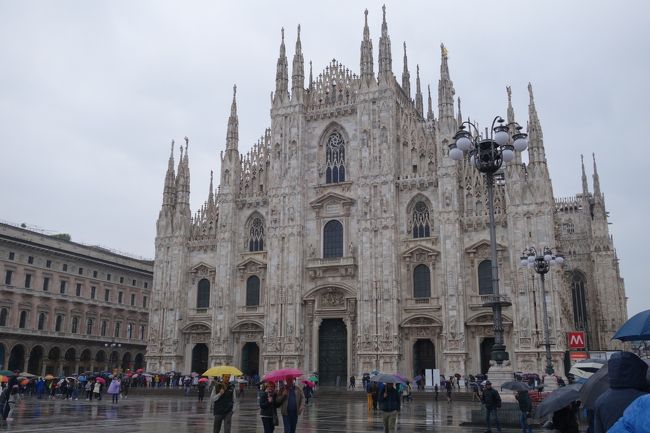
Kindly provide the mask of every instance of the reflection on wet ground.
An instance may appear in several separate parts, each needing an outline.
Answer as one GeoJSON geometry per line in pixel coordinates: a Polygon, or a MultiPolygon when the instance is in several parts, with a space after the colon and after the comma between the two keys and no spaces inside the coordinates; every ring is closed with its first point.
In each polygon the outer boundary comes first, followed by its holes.
{"type": "MultiPolygon", "coordinates": [[[[134,396],[113,405],[108,397],[101,401],[38,400],[30,396],[21,401],[10,416],[15,420],[8,422],[0,422],[0,431],[52,433],[60,432],[89,431],[93,433],[152,432],[161,433],[212,432],[212,418],[207,401],[201,404],[193,397],[134,396]]],[[[367,413],[366,401],[343,394],[339,396],[323,396],[312,400],[299,420],[298,433],[342,432],[383,432],[380,413],[367,413]]],[[[407,433],[422,432],[461,432],[476,433],[485,431],[485,427],[460,426],[461,422],[470,420],[470,410],[478,408],[478,404],[458,401],[451,404],[441,401],[416,400],[403,405],[398,422],[398,431],[407,433]]],[[[255,398],[252,394],[241,400],[232,420],[232,432],[249,433],[263,431],[255,398]]],[[[275,432],[282,432],[282,420],[275,432]]],[[[504,429],[504,432],[515,432],[519,429],[504,429]]]]}

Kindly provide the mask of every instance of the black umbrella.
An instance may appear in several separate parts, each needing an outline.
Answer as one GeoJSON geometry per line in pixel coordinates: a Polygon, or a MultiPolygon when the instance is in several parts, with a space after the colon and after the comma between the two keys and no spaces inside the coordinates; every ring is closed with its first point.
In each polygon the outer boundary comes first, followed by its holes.
{"type": "Polygon", "coordinates": [[[506,381],[501,387],[502,391],[503,389],[515,391],[528,391],[532,388],[525,383],[521,381],[506,381]]]}
{"type": "Polygon", "coordinates": [[[617,339],[623,341],[639,341],[650,340],[650,310],[646,310],[637,314],[628,320],[623,324],[612,338],[613,339],[617,339]]]}
{"type": "Polygon", "coordinates": [[[584,384],[580,391],[580,399],[582,402],[584,407],[588,409],[593,409],[596,401],[600,395],[604,393],[609,387],[608,365],[605,365],[591,376],[584,384]]]}
{"type": "Polygon", "coordinates": [[[406,381],[400,377],[396,375],[388,374],[378,374],[370,378],[370,381],[376,382],[387,383],[395,383],[393,384],[399,383],[406,384],[406,381]]]}
{"type": "Polygon", "coordinates": [[[574,384],[576,383],[556,389],[545,398],[536,409],[535,416],[537,418],[543,418],[565,407],[575,401],[580,399],[580,390],[583,384],[574,384]]]}

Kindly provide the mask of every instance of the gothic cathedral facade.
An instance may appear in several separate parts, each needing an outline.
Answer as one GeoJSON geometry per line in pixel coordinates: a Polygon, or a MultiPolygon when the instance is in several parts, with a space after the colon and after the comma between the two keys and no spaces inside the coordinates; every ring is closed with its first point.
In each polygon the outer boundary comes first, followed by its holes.
{"type": "MultiPolygon", "coordinates": [[[[271,110],[271,126],[246,155],[239,152],[236,98],[232,103],[218,188],[210,177],[210,192],[204,205],[192,216],[189,205],[190,179],[187,144],[175,171],[173,145],[165,180],[162,207],[158,218],[149,340],[146,357],[148,371],[201,372],[209,366],[232,363],[249,375],[287,366],[320,373],[322,384],[376,369],[413,375],[426,368],[439,368],[443,374],[486,372],[494,339],[492,311],[482,304],[492,292],[486,189],[481,174],[467,164],[449,159],[448,146],[463,119],[449,72],[447,50],[442,46],[436,117],[429,89],[426,112],[418,69],[413,100],[405,47],[401,84],[393,74],[390,38],[384,9],[376,74],[367,14],[361,44],[359,76],[334,60],[314,79],[310,68],[306,86],[299,27],[290,82],[283,30],[271,110]]],[[[530,85],[528,162],[518,157],[503,168],[495,193],[500,290],[513,304],[503,310],[506,344],[514,370],[543,372],[544,362],[542,299],[537,274],[519,266],[523,249],[529,246],[551,246],[567,258],[564,267],[547,274],[546,297],[555,371],[563,372],[567,330],[584,330],[589,350],[611,349],[610,337],[627,316],[625,295],[594,160],[593,192],[589,191],[583,162],[581,193],[569,198],[554,198],[541,129],[530,85]]],[[[508,87],[507,121],[515,120],[508,87]]]]}

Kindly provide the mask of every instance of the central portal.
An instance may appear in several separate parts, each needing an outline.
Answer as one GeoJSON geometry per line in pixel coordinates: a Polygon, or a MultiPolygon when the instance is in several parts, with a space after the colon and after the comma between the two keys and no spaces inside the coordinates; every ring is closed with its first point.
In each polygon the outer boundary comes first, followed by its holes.
{"type": "Polygon", "coordinates": [[[192,363],[191,361],[192,368],[192,372],[196,372],[200,375],[208,369],[208,348],[205,344],[201,343],[200,344],[196,344],[192,350],[192,363]]]}
{"type": "Polygon", "coordinates": [[[319,384],[324,385],[336,385],[339,376],[339,383],[345,386],[347,382],[347,331],[346,326],[342,319],[323,319],[319,331],[319,384]]]}

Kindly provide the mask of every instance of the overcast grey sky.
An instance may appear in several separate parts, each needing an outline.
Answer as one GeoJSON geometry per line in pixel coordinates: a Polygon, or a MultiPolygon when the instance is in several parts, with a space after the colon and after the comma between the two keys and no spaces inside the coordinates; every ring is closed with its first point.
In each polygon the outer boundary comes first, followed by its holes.
{"type": "MultiPolygon", "coordinates": [[[[364,9],[368,7],[370,29],[377,57],[382,1],[321,1],[57,1],[3,0],[0,4],[0,135],[2,143],[0,182],[3,186],[0,215],[3,220],[71,234],[74,240],[118,249],[153,258],[155,223],[160,206],[170,140],[189,136],[193,211],[206,199],[211,168],[219,173],[218,153],[223,150],[233,83],[237,83],[241,150],[245,152],[269,124],[269,94],[273,90],[281,27],[286,27],[288,56],[292,57],[297,27],[300,23],[305,62],[312,60],[317,75],[333,57],[358,73],[364,9]]],[[[650,240],[645,222],[650,212],[647,153],[632,153],[644,149],[650,97],[650,36],[647,23],[650,7],[648,1],[403,1],[387,3],[387,17],[393,52],[393,70],[400,79],[402,67],[402,41],[407,42],[413,90],[416,64],[420,64],[422,85],[430,84],[436,99],[441,41],[448,47],[450,68],[457,95],[462,98],[463,113],[486,124],[497,114],[506,114],[506,85],[512,85],[517,120],[525,124],[527,113],[527,83],[532,81],[556,198],[580,192],[580,153],[585,154],[591,186],[591,152],[595,153],[629,300],[630,314],[650,308],[650,293],[643,278],[645,248],[650,240]]]]}

